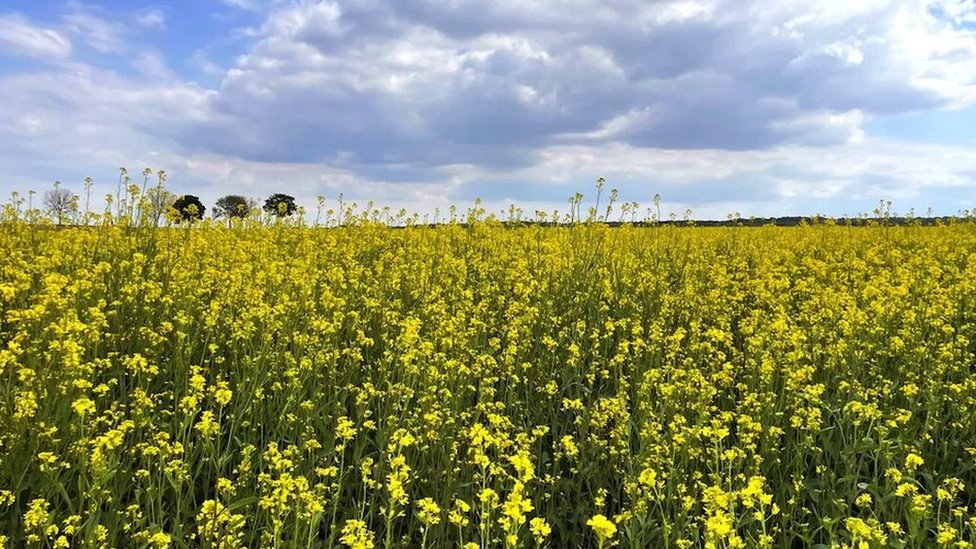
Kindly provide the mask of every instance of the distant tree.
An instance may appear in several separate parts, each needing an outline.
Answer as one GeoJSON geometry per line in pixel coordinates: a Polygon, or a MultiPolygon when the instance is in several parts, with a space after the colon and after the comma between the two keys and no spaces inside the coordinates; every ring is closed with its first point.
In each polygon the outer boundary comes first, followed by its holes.
{"type": "Polygon", "coordinates": [[[180,220],[185,221],[202,220],[206,209],[198,197],[193,195],[181,195],[173,204],[173,208],[177,211],[180,220]]]}
{"type": "Polygon", "coordinates": [[[54,188],[44,193],[43,198],[43,203],[46,210],[57,219],[57,225],[62,225],[66,217],[76,212],[78,208],[79,197],[67,189],[60,186],[60,182],[55,182],[54,188]]]}
{"type": "Polygon", "coordinates": [[[297,210],[294,197],[284,194],[276,193],[265,200],[263,208],[266,212],[270,213],[278,217],[284,217],[293,215],[297,210]]]}
{"type": "Polygon", "coordinates": [[[158,226],[160,219],[164,217],[169,208],[173,206],[177,197],[168,191],[161,184],[149,189],[146,194],[146,198],[148,202],[148,216],[153,226],[158,226]]]}
{"type": "Polygon", "coordinates": [[[253,205],[252,201],[240,195],[227,195],[217,200],[215,207],[213,209],[213,214],[215,219],[224,217],[229,219],[235,217],[242,219],[246,217],[253,205]]]}

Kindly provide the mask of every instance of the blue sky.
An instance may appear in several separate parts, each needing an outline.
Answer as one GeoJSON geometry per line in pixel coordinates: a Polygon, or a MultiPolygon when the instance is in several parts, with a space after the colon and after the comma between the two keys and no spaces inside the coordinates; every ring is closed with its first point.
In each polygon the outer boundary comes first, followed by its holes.
{"type": "Polygon", "coordinates": [[[647,204],[660,193],[664,213],[689,209],[699,218],[723,218],[727,215],[853,214],[871,211],[879,200],[892,200],[897,211],[952,213],[976,206],[976,0],[399,0],[183,0],[174,2],[6,0],[0,12],[0,193],[46,190],[55,179],[79,193],[85,176],[95,178],[97,197],[113,190],[119,167],[166,169],[172,191],[200,195],[206,204],[229,192],[259,197],[285,191],[312,209],[318,194],[423,211],[455,204],[465,208],[478,196],[495,212],[515,201],[526,210],[563,208],[575,191],[593,196],[593,181],[602,175],[624,200],[647,204]]]}

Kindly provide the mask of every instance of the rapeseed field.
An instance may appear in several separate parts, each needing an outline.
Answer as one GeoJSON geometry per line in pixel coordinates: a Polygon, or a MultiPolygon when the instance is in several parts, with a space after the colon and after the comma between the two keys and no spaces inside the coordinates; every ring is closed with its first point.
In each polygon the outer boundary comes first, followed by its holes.
{"type": "Polygon", "coordinates": [[[333,228],[210,222],[156,229],[108,225],[60,228],[9,221],[0,226],[0,540],[5,547],[59,548],[580,547],[674,548],[805,547],[974,547],[976,529],[976,226],[964,220],[935,226],[844,226],[829,222],[798,227],[704,228],[591,224],[510,226],[488,221],[394,228],[366,221],[333,228]]]}

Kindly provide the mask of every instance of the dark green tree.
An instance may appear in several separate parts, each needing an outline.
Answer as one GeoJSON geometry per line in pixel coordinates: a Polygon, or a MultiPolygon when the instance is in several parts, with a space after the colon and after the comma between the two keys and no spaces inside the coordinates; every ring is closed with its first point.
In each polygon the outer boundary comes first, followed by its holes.
{"type": "Polygon", "coordinates": [[[202,220],[206,209],[198,197],[193,195],[182,195],[173,203],[173,207],[178,214],[180,220],[185,221],[202,220]]]}
{"type": "Polygon", "coordinates": [[[297,210],[294,197],[285,194],[277,193],[266,199],[263,208],[267,212],[279,217],[284,217],[293,215],[297,210]]]}
{"type": "Polygon", "coordinates": [[[252,202],[244,196],[238,195],[227,195],[217,200],[213,212],[214,218],[245,218],[252,207],[252,202]]]}

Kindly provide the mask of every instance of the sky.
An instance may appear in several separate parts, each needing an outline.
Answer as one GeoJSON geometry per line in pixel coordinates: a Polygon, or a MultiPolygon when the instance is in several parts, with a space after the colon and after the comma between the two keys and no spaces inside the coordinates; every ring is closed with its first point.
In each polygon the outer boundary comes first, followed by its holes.
{"type": "Polygon", "coordinates": [[[54,181],[82,195],[84,177],[92,176],[97,199],[115,190],[119,168],[165,170],[171,192],[199,195],[206,205],[229,193],[259,198],[283,191],[314,212],[317,197],[386,205],[424,213],[453,204],[466,209],[479,197],[489,211],[501,212],[514,202],[528,212],[568,208],[567,198],[580,191],[591,203],[599,176],[625,200],[648,205],[660,194],[662,215],[691,211],[694,218],[870,213],[882,199],[892,201],[896,212],[951,214],[976,207],[976,0],[179,0],[170,2],[5,0],[0,6],[0,197],[49,189],[54,181]]]}

